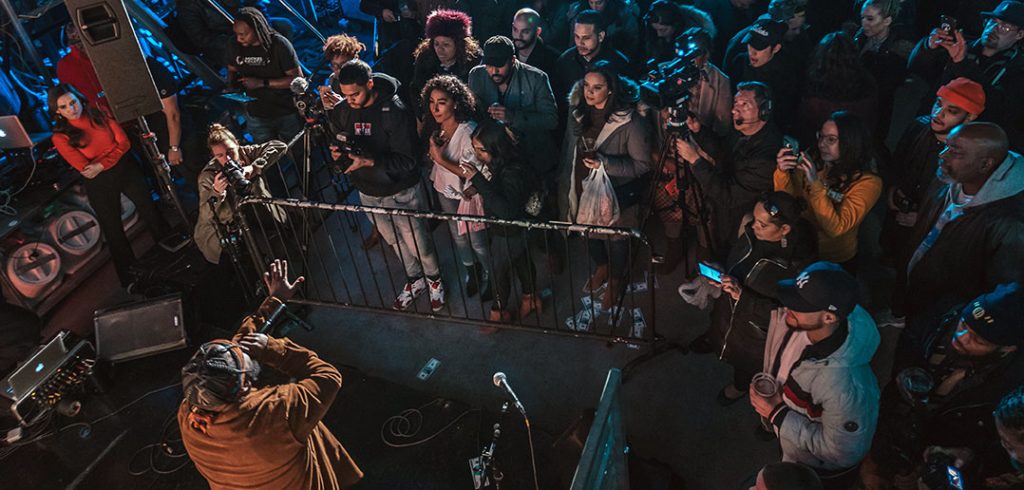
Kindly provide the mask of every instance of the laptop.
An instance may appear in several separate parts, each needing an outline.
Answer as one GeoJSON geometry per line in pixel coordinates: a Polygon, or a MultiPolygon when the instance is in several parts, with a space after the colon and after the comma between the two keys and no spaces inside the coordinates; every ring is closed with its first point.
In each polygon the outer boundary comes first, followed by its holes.
{"type": "Polygon", "coordinates": [[[34,147],[34,143],[17,116],[11,115],[9,116],[0,116],[0,149],[7,150],[30,148],[34,147]]]}

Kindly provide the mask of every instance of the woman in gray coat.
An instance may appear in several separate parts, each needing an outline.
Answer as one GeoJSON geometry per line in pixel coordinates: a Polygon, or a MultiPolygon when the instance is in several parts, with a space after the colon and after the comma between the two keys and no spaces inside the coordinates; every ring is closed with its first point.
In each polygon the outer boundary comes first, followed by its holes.
{"type": "MultiPolygon", "coordinates": [[[[570,114],[563,146],[559,184],[559,214],[567,221],[576,223],[583,182],[590,172],[603,167],[610,178],[620,210],[619,218],[609,226],[630,228],[640,226],[640,201],[647,189],[647,177],[651,168],[652,131],[647,121],[637,111],[638,88],[631,82],[619,76],[607,62],[601,61],[594,64],[575,85],[570,95],[570,114]]],[[[624,239],[588,239],[589,255],[597,264],[583,291],[592,294],[604,289],[602,305],[609,308],[619,298],[625,285],[629,256],[629,242],[624,239]]]]}

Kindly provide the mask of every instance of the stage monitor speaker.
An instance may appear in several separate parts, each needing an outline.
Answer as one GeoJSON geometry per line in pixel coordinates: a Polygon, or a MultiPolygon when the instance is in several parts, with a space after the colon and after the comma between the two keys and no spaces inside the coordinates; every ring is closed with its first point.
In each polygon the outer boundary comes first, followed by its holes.
{"type": "Polygon", "coordinates": [[[129,16],[122,0],[65,0],[71,18],[79,31],[83,46],[90,60],[117,121],[124,122],[157,112],[162,109],[160,97],[144,57],[129,16]]]}
{"type": "Polygon", "coordinates": [[[99,358],[112,362],[119,362],[153,355],[185,347],[187,343],[185,336],[182,300],[178,293],[134,304],[97,311],[94,318],[97,353],[99,358]]]}

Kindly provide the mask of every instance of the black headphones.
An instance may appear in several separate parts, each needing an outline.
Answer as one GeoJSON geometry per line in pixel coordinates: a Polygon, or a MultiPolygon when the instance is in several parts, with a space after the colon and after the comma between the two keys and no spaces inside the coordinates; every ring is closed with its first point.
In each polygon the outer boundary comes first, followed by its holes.
{"type": "Polygon", "coordinates": [[[757,103],[759,120],[767,122],[771,118],[773,111],[772,92],[770,86],[764,83],[756,81],[741,82],[737,86],[737,91],[744,90],[753,92],[757,103]]]}
{"type": "Polygon", "coordinates": [[[205,401],[209,403],[210,399],[198,392],[208,392],[215,399],[226,402],[236,401],[241,397],[246,377],[255,378],[259,372],[259,365],[253,362],[246,366],[245,354],[239,345],[225,340],[216,340],[203,344],[182,370],[185,396],[194,405],[199,405],[202,409],[205,401]],[[235,377],[229,386],[225,386],[226,383],[218,383],[213,379],[223,379],[217,374],[228,373],[235,377]],[[229,352],[234,362],[234,366],[228,364],[227,360],[222,357],[224,352],[229,352]]]}

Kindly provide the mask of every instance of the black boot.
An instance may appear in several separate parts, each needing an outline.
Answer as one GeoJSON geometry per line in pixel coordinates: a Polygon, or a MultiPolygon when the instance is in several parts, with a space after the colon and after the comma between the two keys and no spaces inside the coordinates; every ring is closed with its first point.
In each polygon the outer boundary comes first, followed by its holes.
{"type": "Polygon", "coordinates": [[[480,285],[483,281],[482,275],[483,273],[482,265],[475,263],[466,267],[468,273],[465,285],[465,292],[467,297],[473,297],[480,291],[480,285]]]}

